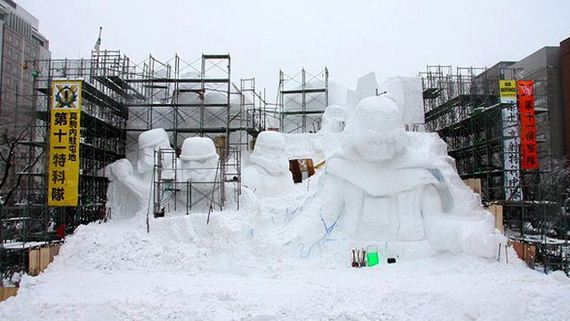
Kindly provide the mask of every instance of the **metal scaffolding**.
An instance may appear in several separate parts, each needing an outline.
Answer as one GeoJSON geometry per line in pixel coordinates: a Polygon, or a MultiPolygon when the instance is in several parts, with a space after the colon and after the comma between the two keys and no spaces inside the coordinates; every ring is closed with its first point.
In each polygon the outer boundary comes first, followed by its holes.
{"type": "MultiPolygon", "coordinates": [[[[129,118],[127,123],[128,143],[128,153],[134,153],[138,135],[143,131],[155,128],[164,128],[170,137],[171,143],[176,150],[180,149],[184,139],[195,136],[208,137],[214,141],[220,158],[220,178],[226,183],[219,185],[220,193],[213,193],[217,198],[214,202],[225,206],[227,199],[226,186],[233,192],[233,201],[238,205],[241,186],[241,150],[246,134],[255,132],[255,122],[246,118],[248,114],[243,112],[242,93],[231,83],[231,57],[227,54],[203,54],[200,58],[190,62],[183,61],[178,55],[166,62],[162,62],[151,56],[146,60],[136,65],[123,80],[133,91],[133,95],[128,101],[129,118]]],[[[159,193],[168,191],[155,191],[159,193]]]]}
{"type": "Polygon", "coordinates": [[[300,72],[292,76],[287,74],[280,70],[279,77],[278,102],[279,110],[279,124],[281,132],[288,133],[298,133],[317,132],[320,128],[322,115],[328,104],[328,71],[326,68],[322,71],[316,74],[310,74],[303,68],[300,72]]]}
{"type": "Polygon", "coordinates": [[[17,271],[27,270],[27,248],[60,241],[66,234],[71,233],[78,225],[105,218],[105,208],[107,181],[102,170],[105,166],[125,156],[127,110],[120,92],[107,84],[102,76],[121,76],[128,65],[128,60],[115,51],[111,52],[102,52],[103,57],[73,60],[64,59],[44,60],[31,62],[35,74],[34,93],[28,100],[34,102],[28,109],[30,122],[18,130],[23,134],[23,138],[19,143],[18,159],[14,163],[17,175],[21,180],[15,191],[13,201],[1,207],[0,240],[0,270],[2,277],[6,277],[17,271]],[[47,207],[47,177],[48,155],[47,151],[50,116],[49,100],[51,88],[51,82],[55,79],[66,79],[81,80],[83,103],[81,114],[80,151],[79,205],[75,207],[47,207]]]}
{"type": "MultiPolygon", "coordinates": [[[[538,171],[525,171],[517,167],[513,169],[505,168],[505,161],[512,157],[519,158],[518,126],[520,126],[516,104],[500,103],[498,92],[500,79],[517,79],[518,71],[508,67],[508,62],[492,70],[471,67],[454,69],[450,66],[428,66],[426,72],[419,73],[422,79],[426,129],[438,133],[447,144],[449,155],[454,158],[458,172],[463,179],[476,178],[481,180],[481,197],[484,204],[501,204],[504,209],[504,222],[507,234],[510,238],[536,245],[539,252],[538,260],[545,270],[562,268],[568,272],[568,256],[570,252],[568,241],[568,218],[564,212],[564,205],[560,203],[562,195],[555,195],[555,189],[543,186],[552,174],[547,163],[543,162],[538,171]],[[515,115],[513,119],[507,120],[506,115],[515,115]],[[508,141],[517,142],[512,146],[508,146],[508,141]],[[553,233],[553,225],[557,225],[557,231],[553,233]]],[[[536,108],[537,118],[549,119],[545,108],[536,108]]],[[[537,132],[544,132],[548,122],[537,122],[537,132]]],[[[549,159],[548,150],[539,146],[539,153],[548,154],[543,159],[549,159]]],[[[538,91],[536,101],[542,99],[538,91]]]]}

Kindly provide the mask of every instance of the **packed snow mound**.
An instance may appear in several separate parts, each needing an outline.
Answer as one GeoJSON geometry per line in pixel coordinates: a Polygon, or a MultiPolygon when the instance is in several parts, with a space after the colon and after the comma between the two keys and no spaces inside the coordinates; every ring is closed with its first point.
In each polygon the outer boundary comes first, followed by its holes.
{"type": "Polygon", "coordinates": [[[57,259],[57,264],[53,264],[50,268],[55,271],[64,270],[72,266],[76,269],[115,272],[173,272],[180,271],[196,273],[206,270],[228,271],[238,264],[245,268],[252,251],[248,240],[253,236],[248,232],[248,226],[242,217],[228,211],[221,220],[218,216],[211,218],[210,223],[206,225],[206,214],[182,215],[152,221],[150,227],[151,233],[147,233],[144,221],[138,218],[128,220],[114,221],[110,224],[92,224],[79,227],[73,235],[69,236],[57,259]],[[226,252],[230,247],[234,255],[230,255],[226,252]],[[196,264],[196,262],[208,262],[208,264],[196,264]],[[240,246],[228,246],[232,244],[240,244],[240,246]]]}

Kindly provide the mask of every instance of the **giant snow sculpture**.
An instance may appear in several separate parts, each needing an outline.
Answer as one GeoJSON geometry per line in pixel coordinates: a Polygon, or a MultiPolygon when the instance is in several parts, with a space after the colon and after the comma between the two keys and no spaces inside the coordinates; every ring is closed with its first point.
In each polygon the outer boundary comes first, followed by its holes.
{"type": "Polygon", "coordinates": [[[289,162],[285,150],[285,141],[281,133],[272,131],[263,131],[257,137],[254,150],[250,156],[249,165],[243,169],[243,173],[244,185],[255,193],[258,197],[268,197],[277,196],[289,191],[293,184],[292,177],[289,168],[289,162]]]}
{"type": "Polygon", "coordinates": [[[367,97],[359,103],[345,130],[346,140],[342,150],[327,160],[327,168],[320,182],[319,201],[320,207],[314,224],[324,227],[319,239],[338,238],[368,242],[391,241],[395,242],[427,240],[436,251],[464,252],[489,257],[494,256],[500,236],[495,233],[493,216],[481,207],[479,198],[464,185],[455,170],[453,160],[446,154],[446,144],[435,134],[405,132],[400,109],[389,97],[367,97]]]}

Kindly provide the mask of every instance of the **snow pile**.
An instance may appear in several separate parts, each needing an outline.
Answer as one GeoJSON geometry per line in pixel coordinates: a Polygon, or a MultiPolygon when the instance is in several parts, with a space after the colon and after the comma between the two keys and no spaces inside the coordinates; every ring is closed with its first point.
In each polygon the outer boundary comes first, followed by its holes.
{"type": "MultiPolygon", "coordinates": [[[[215,216],[216,224],[205,225],[201,215],[175,217],[153,220],[150,235],[136,221],[123,221],[110,224],[92,224],[81,228],[65,243],[61,253],[43,274],[37,277],[23,276],[17,296],[0,303],[0,319],[8,321],[25,320],[59,321],[66,320],[303,320],[555,320],[570,319],[570,309],[566,303],[570,287],[561,275],[546,276],[526,268],[509,250],[509,264],[463,255],[443,255],[412,261],[361,269],[350,269],[350,258],[347,252],[319,258],[297,259],[283,245],[256,247],[258,231],[244,233],[250,226],[244,225],[244,213],[225,212],[215,216]],[[333,260],[342,264],[328,264],[333,260]]],[[[264,235],[271,235],[269,227],[264,235]]]]}

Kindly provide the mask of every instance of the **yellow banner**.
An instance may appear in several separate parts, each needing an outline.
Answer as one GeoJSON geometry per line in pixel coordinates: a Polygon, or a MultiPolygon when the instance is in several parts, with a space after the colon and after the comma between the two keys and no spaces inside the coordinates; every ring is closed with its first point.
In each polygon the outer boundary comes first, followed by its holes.
{"type": "Polygon", "coordinates": [[[516,81],[514,80],[500,80],[499,82],[500,96],[500,101],[503,103],[516,103],[517,91],[516,81]]]}
{"type": "Polygon", "coordinates": [[[82,104],[82,81],[57,80],[52,82],[51,86],[50,107],[50,129],[48,179],[48,206],[77,206],[78,202],[80,161],[79,153],[80,145],[80,116],[82,104]]]}

